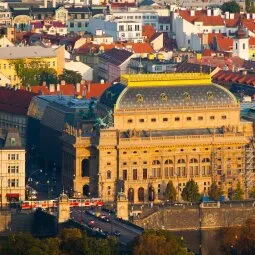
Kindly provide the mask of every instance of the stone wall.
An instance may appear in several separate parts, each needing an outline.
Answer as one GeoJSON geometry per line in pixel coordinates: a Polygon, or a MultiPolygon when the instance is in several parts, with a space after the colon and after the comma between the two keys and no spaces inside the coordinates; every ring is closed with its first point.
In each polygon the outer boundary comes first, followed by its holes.
{"type": "Polygon", "coordinates": [[[208,229],[212,229],[237,225],[241,225],[248,218],[255,217],[255,207],[251,206],[252,207],[234,207],[212,208],[167,208],[161,209],[146,217],[142,219],[138,219],[134,221],[134,223],[146,229],[157,229],[180,230],[189,230],[208,229]]]}
{"type": "Polygon", "coordinates": [[[3,211],[5,212],[0,212],[0,236],[3,236],[8,235],[12,233],[25,232],[31,232],[33,223],[33,214],[21,213],[12,213],[9,211],[3,211]]]}

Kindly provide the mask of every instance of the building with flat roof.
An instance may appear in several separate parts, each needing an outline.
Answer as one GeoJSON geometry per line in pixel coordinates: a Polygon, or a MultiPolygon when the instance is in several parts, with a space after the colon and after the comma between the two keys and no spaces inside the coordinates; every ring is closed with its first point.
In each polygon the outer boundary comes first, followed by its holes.
{"type": "Polygon", "coordinates": [[[24,47],[12,47],[0,48],[0,72],[10,80],[12,85],[20,84],[20,80],[17,74],[16,69],[16,65],[17,61],[23,61],[28,67],[31,62],[35,62],[39,65],[54,69],[58,75],[62,74],[64,66],[64,50],[65,52],[64,46],[57,48],[46,48],[39,46],[28,46],[24,47]]]}
{"type": "Polygon", "coordinates": [[[75,128],[67,126],[62,136],[63,154],[62,174],[65,185],[76,192],[86,195],[98,195],[107,201],[114,201],[121,189],[127,196],[130,203],[139,203],[162,200],[167,183],[171,180],[177,190],[179,199],[187,181],[194,179],[198,186],[200,194],[207,194],[213,180],[222,188],[226,196],[230,196],[238,181],[247,190],[247,171],[250,171],[253,157],[247,149],[253,137],[253,131],[252,122],[240,120],[240,105],[234,95],[226,89],[211,82],[211,75],[199,73],[176,73],[172,74],[145,74],[123,75],[120,82],[114,84],[105,91],[98,102],[96,109],[97,119],[91,132],[86,132],[80,127],[75,128]]]}

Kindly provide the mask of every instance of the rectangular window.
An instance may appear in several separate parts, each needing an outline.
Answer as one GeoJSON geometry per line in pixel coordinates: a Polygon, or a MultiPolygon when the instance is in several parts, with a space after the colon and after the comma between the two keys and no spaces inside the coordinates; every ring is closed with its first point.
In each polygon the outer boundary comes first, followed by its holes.
{"type": "Polygon", "coordinates": [[[143,170],[143,180],[146,180],[147,178],[147,169],[145,167],[143,170]]]}
{"type": "Polygon", "coordinates": [[[82,26],[81,22],[78,22],[77,26],[79,27],[77,28],[81,28],[82,26]]]}
{"type": "Polygon", "coordinates": [[[200,116],[199,115],[198,120],[202,121],[200,120],[203,120],[203,118],[204,117],[200,116]]]}
{"type": "Polygon", "coordinates": [[[11,154],[11,160],[15,160],[15,154],[11,154]]]}
{"type": "Polygon", "coordinates": [[[135,31],[139,31],[140,30],[140,26],[139,25],[135,25],[135,31]]]}
{"type": "Polygon", "coordinates": [[[137,169],[133,169],[133,180],[137,180],[137,169]]]}
{"type": "Polygon", "coordinates": [[[128,25],[128,31],[132,31],[132,25],[128,25]]]}
{"type": "Polygon", "coordinates": [[[225,120],[226,119],[226,115],[223,115],[222,118],[223,119],[225,120]]]}
{"type": "Polygon", "coordinates": [[[191,121],[193,119],[191,117],[187,117],[187,121],[191,121]]]}
{"type": "Polygon", "coordinates": [[[127,180],[127,170],[123,170],[123,180],[127,180]]]}
{"type": "Polygon", "coordinates": [[[119,27],[119,31],[124,31],[124,25],[120,25],[119,27]]]}
{"type": "Polygon", "coordinates": [[[210,119],[213,120],[215,119],[215,116],[210,116],[210,119]]]}
{"type": "Polygon", "coordinates": [[[180,117],[175,117],[175,121],[180,121],[180,117]]]}

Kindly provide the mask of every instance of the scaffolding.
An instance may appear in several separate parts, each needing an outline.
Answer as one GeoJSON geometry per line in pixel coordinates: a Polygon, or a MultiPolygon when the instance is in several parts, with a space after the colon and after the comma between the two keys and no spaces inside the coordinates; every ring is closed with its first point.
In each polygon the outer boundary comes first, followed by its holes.
{"type": "Polygon", "coordinates": [[[245,193],[245,197],[248,198],[249,196],[249,192],[253,186],[254,184],[254,158],[255,144],[255,140],[254,137],[246,147],[245,150],[245,168],[244,175],[245,193]]]}

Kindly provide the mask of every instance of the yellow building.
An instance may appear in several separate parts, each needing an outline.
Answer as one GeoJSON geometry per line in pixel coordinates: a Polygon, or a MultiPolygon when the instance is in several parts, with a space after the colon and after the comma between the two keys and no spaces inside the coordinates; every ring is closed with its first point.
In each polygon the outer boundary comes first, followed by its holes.
{"type": "Polygon", "coordinates": [[[240,121],[240,105],[234,96],[226,89],[218,85],[212,83],[209,75],[197,73],[191,73],[183,74],[177,73],[175,74],[153,74],[123,75],[120,83],[115,83],[103,93],[98,103],[96,114],[102,118],[97,119],[97,128],[90,134],[91,127],[84,125],[78,130],[68,126],[62,137],[63,143],[63,178],[65,187],[69,187],[76,193],[98,195],[107,201],[115,201],[117,193],[123,190],[131,202],[157,201],[162,199],[164,191],[169,180],[172,180],[178,191],[179,197],[187,181],[193,178],[198,185],[201,194],[206,194],[214,179],[224,190],[226,195],[230,194],[239,179],[244,188],[246,182],[245,159],[248,155],[246,147],[250,142],[253,135],[252,123],[240,121]]]}
{"type": "Polygon", "coordinates": [[[56,49],[50,48],[46,48],[38,46],[29,46],[25,47],[10,47],[0,48],[0,72],[7,78],[11,81],[11,85],[16,85],[21,83],[17,75],[15,68],[15,61],[19,60],[23,60],[28,66],[32,61],[38,63],[39,63],[43,66],[47,66],[49,68],[56,70],[57,74],[62,74],[64,66],[64,45],[56,49]]]}

